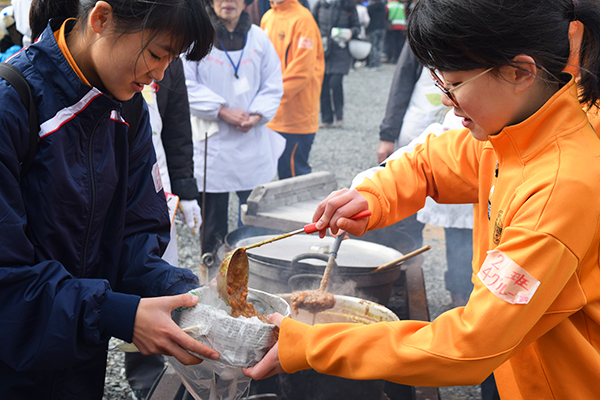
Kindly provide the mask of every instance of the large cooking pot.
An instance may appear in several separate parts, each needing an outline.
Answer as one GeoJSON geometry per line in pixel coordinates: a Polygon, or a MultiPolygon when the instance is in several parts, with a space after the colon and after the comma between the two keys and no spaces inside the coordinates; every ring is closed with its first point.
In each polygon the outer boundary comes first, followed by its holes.
{"type": "MultiPolygon", "coordinates": [[[[247,250],[250,266],[249,287],[273,293],[283,293],[314,288],[324,271],[334,238],[330,237],[320,238],[316,235],[297,235],[258,247],[247,250]]],[[[337,255],[336,265],[332,271],[328,291],[335,294],[348,295],[371,300],[384,305],[389,301],[393,283],[401,276],[401,265],[383,271],[371,272],[377,267],[402,256],[399,251],[379,244],[353,239],[343,240],[337,255]]],[[[271,238],[273,234],[242,238],[234,243],[229,244],[232,248],[250,245],[271,238]]]]}
{"type": "MultiPolygon", "coordinates": [[[[305,370],[290,374],[280,374],[265,381],[252,382],[251,391],[262,393],[269,392],[277,394],[280,400],[380,400],[384,397],[385,382],[381,380],[352,380],[319,373],[313,370],[305,370]]],[[[398,317],[390,310],[380,305],[366,300],[348,296],[335,295],[336,304],[334,308],[319,313],[315,315],[300,309],[298,314],[291,314],[292,318],[308,324],[341,322],[367,324],[383,321],[397,321],[398,317]]],[[[282,294],[281,297],[291,304],[291,294],[282,294]]]]}

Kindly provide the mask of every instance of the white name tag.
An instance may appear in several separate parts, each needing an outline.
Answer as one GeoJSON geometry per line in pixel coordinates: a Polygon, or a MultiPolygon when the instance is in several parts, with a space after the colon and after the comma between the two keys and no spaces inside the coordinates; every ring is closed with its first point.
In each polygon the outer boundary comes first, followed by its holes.
{"type": "Polygon", "coordinates": [[[162,181],[160,175],[158,163],[157,161],[153,166],[151,171],[152,177],[156,192],[158,192],[163,189],[162,181]]]}
{"type": "Polygon", "coordinates": [[[235,95],[239,95],[247,92],[250,90],[250,86],[246,77],[242,77],[238,79],[234,79],[234,81],[233,86],[235,95]]]}
{"type": "Polygon", "coordinates": [[[497,250],[487,251],[487,256],[477,276],[492,293],[501,299],[511,304],[527,304],[530,300],[539,286],[540,282],[501,251],[497,250]]]}
{"type": "Polygon", "coordinates": [[[173,224],[178,205],[179,201],[179,197],[178,196],[171,193],[165,192],[169,213],[170,223],[170,227],[173,224]]]}
{"type": "Polygon", "coordinates": [[[146,103],[150,104],[154,104],[153,87],[152,85],[146,85],[143,87],[142,94],[143,98],[145,99],[146,103]]]}

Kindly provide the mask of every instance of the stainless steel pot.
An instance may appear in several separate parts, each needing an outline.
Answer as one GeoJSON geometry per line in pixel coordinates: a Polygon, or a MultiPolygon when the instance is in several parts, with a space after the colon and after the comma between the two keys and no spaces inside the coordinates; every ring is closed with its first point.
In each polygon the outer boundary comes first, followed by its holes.
{"type": "MultiPolygon", "coordinates": [[[[256,248],[247,251],[250,265],[249,287],[273,293],[286,293],[298,290],[310,289],[311,286],[298,286],[301,280],[316,282],[322,276],[333,241],[333,237],[319,238],[317,234],[291,237],[256,248]]],[[[389,300],[393,284],[401,275],[401,265],[376,273],[369,273],[377,267],[402,256],[399,251],[379,244],[353,239],[343,241],[338,254],[335,267],[331,274],[329,292],[336,294],[349,295],[374,301],[385,306],[389,300]]],[[[239,247],[259,242],[272,237],[272,235],[249,236],[228,244],[231,247],[239,247]]]]}
{"type": "MultiPolygon", "coordinates": [[[[313,370],[304,370],[291,374],[280,374],[267,380],[267,387],[278,395],[279,400],[305,400],[309,399],[328,400],[380,400],[385,397],[384,392],[385,382],[381,380],[352,380],[319,373],[313,370]]],[[[292,318],[309,324],[316,323],[330,323],[339,322],[367,324],[383,321],[397,321],[398,317],[390,310],[378,304],[354,297],[336,295],[336,304],[334,308],[314,315],[302,309],[297,315],[291,314],[292,318]]],[[[290,293],[280,296],[289,303],[291,302],[290,293]]],[[[265,381],[259,381],[253,384],[261,384],[265,381]]]]}

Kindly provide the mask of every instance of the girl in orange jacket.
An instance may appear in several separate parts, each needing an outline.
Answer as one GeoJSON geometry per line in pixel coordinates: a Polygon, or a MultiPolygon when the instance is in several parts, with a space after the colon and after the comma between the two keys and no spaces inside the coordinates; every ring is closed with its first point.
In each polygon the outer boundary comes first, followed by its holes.
{"type": "Polygon", "coordinates": [[[420,209],[428,196],[440,203],[475,203],[477,212],[474,229],[473,290],[466,306],[452,309],[431,322],[415,321],[384,322],[365,326],[354,324],[332,324],[309,326],[275,314],[270,320],[281,326],[279,342],[262,362],[245,373],[255,378],[312,368],[319,372],[354,379],[384,379],[409,385],[428,386],[474,385],[494,371],[501,399],[598,399],[600,381],[600,142],[579,103],[597,105],[600,97],[600,3],[596,0],[538,0],[534,10],[529,2],[513,0],[421,0],[415,4],[408,26],[408,42],[420,62],[430,69],[444,95],[443,100],[463,121],[464,129],[447,132],[418,146],[414,152],[392,162],[353,190],[337,190],[320,203],[313,217],[318,229],[329,224],[334,235],[343,230],[356,235],[395,223],[420,209]],[[564,72],[570,54],[569,25],[576,20],[585,25],[580,52],[580,96],[573,76],[564,72]],[[348,217],[366,208],[373,212],[369,220],[352,220],[348,217]]]}

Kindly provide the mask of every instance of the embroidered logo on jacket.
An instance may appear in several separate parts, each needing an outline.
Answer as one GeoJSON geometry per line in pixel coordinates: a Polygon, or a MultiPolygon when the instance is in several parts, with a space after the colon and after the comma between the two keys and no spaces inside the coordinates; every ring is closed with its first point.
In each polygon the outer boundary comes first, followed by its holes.
{"type": "Polygon", "coordinates": [[[493,239],[493,243],[497,245],[499,244],[501,237],[503,229],[503,220],[502,222],[503,211],[499,209],[495,222],[494,221],[493,239]]]}
{"type": "Polygon", "coordinates": [[[511,304],[527,304],[531,299],[540,284],[538,280],[507,256],[504,252],[497,250],[492,250],[487,252],[487,256],[477,276],[490,291],[499,298],[511,304]]]}

